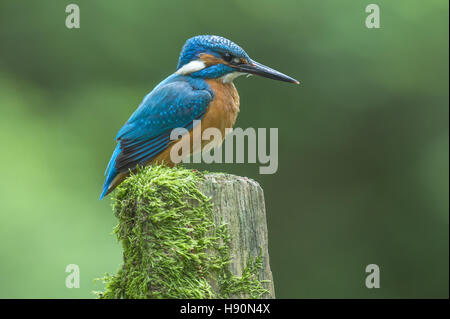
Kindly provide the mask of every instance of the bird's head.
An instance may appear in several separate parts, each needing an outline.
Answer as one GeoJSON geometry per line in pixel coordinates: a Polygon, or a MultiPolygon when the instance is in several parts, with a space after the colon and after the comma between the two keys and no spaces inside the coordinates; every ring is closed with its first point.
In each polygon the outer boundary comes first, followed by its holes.
{"type": "Polygon", "coordinates": [[[220,36],[206,35],[201,35],[188,39],[184,45],[180,55],[176,73],[201,78],[222,78],[224,82],[230,82],[239,75],[250,74],[254,74],[276,80],[299,84],[298,81],[282,73],[261,64],[251,59],[245,51],[241,47],[229,40],[220,36]]]}

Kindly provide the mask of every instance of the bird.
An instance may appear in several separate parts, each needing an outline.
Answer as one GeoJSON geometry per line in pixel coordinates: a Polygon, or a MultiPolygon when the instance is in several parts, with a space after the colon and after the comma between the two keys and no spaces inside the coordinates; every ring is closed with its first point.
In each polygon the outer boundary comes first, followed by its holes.
{"type": "MultiPolygon", "coordinates": [[[[188,39],[182,48],[175,72],[162,81],[149,93],[145,96],[140,104],[128,120],[120,129],[115,138],[117,143],[106,169],[104,185],[100,196],[100,200],[110,193],[132,172],[139,167],[159,163],[172,167],[176,164],[170,158],[170,150],[176,144],[186,140],[191,143],[193,133],[195,126],[201,127],[202,131],[208,128],[218,128],[222,133],[222,142],[225,135],[225,129],[233,127],[239,111],[239,95],[232,81],[242,75],[256,75],[276,80],[298,84],[297,80],[251,59],[247,53],[238,45],[224,37],[213,35],[199,35],[188,39]],[[185,129],[186,134],[177,140],[170,140],[171,131],[180,127],[185,129]]],[[[203,147],[209,141],[203,141],[199,147],[203,147]]],[[[192,153],[199,150],[192,148],[192,153]]]]}

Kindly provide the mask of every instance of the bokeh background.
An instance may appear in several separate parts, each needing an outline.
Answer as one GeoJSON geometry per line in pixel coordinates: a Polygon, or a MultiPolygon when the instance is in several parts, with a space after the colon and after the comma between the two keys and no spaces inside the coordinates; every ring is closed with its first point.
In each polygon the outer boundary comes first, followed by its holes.
{"type": "Polygon", "coordinates": [[[103,285],[92,280],[106,272],[115,273],[121,262],[121,249],[111,231],[116,222],[109,198],[99,201],[104,169],[114,147],[113,137],[142,99],[156,84],[175,70],[180,49],[186,39],[197,34],[215,34],[227,37],[239,44],[255,59],[299,79],[303,85],[296,86],[260,78],[239,78],[235,82],[242,98],[237,127],[279,127],[279,171],[274,175],[259,175],[257,164],[207,165],[199,168],[248,176],[260,182],[265,191],[271,260],[277,298],[371,298],[448,297],[449,244],[448,0],[375,1],[381,8],[381,29],[367,29],[365,7],[372,1],[260,1],[72,1],[81,7],[81,28],[69,30],[65,26],[67,1],[42,0],[38,1],[2,0],[0,4],[0,168],[0,298],[94,298],[93,290],[101,290],[103,285]],[[365,266],[372,263],[379,264],[381,271],[381,289],[365,288],[365,266]],[[81,289],[65,288],[65,266],[74,263],[81,268],[81,289]]]}

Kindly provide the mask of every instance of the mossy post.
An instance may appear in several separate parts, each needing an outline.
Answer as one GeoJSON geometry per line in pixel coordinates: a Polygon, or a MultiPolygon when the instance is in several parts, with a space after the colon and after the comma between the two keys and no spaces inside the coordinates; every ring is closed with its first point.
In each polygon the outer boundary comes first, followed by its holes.
{"type": "Polygon", "coordinates": [[[134,173],[120,185],[114,194],[113,201],[113,208],[119,222],[114,231],[122,245],[124,261],[116,275],[105,275],[106,290],[98,294],[100,298],[274,298],[274,287],[269,262],[266,218],[263,191],[259,184],[249,178],[217,173],[203,173],[183,168],[169,168],[162,166],[151,166],[134,173]]]}

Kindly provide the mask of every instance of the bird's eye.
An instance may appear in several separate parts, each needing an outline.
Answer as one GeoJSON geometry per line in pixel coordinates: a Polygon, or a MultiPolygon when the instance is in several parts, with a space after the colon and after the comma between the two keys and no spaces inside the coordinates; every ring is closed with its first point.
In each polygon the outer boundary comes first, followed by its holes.
{"type": "Polygon", "coordinates": [[[233,57],[232,55],[228,53],[224,53],[223,56],[224,61],[228,62],[232,62],[230,61],[234,58],[233,57]]]}

